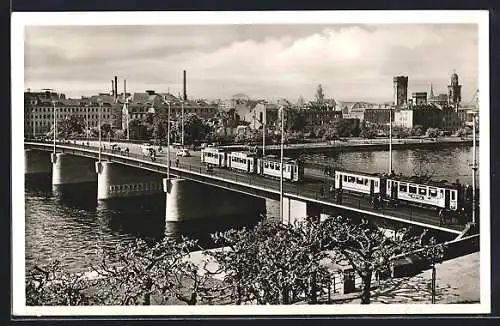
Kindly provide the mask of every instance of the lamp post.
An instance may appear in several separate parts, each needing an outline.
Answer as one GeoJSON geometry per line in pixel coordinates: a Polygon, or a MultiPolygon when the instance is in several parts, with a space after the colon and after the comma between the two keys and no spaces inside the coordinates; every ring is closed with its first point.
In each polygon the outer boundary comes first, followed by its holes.
{"type": "Polygon", "coordinates": [[[51,102],[53,103],[54,117],[54,123],[53,121],[54,126],[53,147],[53,151],[54,157],[56,154],[56,141],[57,127],[56,110],[56,101],[54,100],[51,102]]]}
{"type": "Polygon", "coordinates": [[[266,127],[265,123],[262,124],[263,134],[263,138],[262,153],[263,158],[265,155],[265,141],[266,133],[265,129],[266,127]]]}
{"type": "Polygon", "coordinates": [[[476,187],[475,183],[476,179],[476,172],[478,168],[477,164],[476,155],[476,117],[477,113],[473,113],[473,154],[472,175],[472,224],[476,224],[476,187]]]}
{"type": "Polygon", "coordinates": [[[168,107],[167,124],[167,161],[168,159],[167,166],[167,181],[170,177],[170,121],[171,107],[170,102],[167,102],[168,107]]]}
{"type": "Polygon", "coordinates": [[[130,139],[129,119],[128,99],[128,98],[126,98],[124,102],[125,107],[126,121],[127,139],[128,142],[130,139]]]}
{"type": "Polygon", "coordinates": [[[181,104],[181,145],[183,149],[184,147],[184,101],[182,101],[181,104]]]}
{"type": "Polygon", "coordinates": [[[282,105],[281,110],[281,145],[280,166],[280,219],[282,223],[283,221],[283,163],[284,143],[284,108],[282,105]]]}
{"type": "Polygon", "coordinates": [[[100,164],[101,161],[101,150],[102,152],[101,143],[101,122],[102,104],[102,99],[99,98],[98,101],[99,106],[98,119],[98,127],[99,145],[98,160],[100,164]]]}

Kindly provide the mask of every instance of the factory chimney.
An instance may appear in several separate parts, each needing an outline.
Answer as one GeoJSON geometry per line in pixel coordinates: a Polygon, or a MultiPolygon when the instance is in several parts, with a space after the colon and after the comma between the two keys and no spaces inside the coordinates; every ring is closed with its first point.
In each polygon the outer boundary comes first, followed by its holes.
{"type": "Polygon", "coordinates": [[[114,86],[114,82],[112,79],[111,81],[112,86],[111,91],[111,95],[114,95],[114,90],[115,90],[114,86]]]}
{"type": "Polygon", "coordinates": [[[115,76],[114,79],[114,87],[115,85],[114,92],[114,98],[115,102],[116,102],[118,94],[117,80],[117,76],[115,76]]]}
{"type": "Polygon", "coordinates": [[[124,79],[124,93],[123,98],[124,102],[125,102],[127,98],[126,87],[126,79],[124,79]]]}
{"type": "Polygon", "coordinates": [[[183,98],[185,102],[187,99],[186,82],[186,72],[187,71],[183,70],[183,98]]]}

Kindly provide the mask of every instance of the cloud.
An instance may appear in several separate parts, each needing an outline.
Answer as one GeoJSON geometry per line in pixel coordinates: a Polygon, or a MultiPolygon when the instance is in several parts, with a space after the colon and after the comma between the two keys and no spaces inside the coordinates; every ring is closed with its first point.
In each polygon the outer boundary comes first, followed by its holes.
{"type": "Polygon", "coordinates": [[[383,101],[392,99],[392,77],[401,74],[409,76],[409,92],[427,90],[432,82],[436,92],[444,91],[454,68],[459,74],[463,85],[464,100],[476,90],[478,76],[477,25],[416,24],[398,25],[385,24],[381,25],[290,25],[186,26],[94,27],[89,30],[73,27],[66,27],[48,31],[41,28],[27,31],[25,57],[25,81],[27,85],[41,85],[47,82],[70,91],[84,91],[83,85],[111,85],[107,82],[116,74],[126,79],[129,86],[135,85],[133,91],[141,91],[155,87],[159,90],[180,90],[183,69],[188,70],[188,93],[195,97],[219,98],[242,92],[254,97],[278,98],[283,96],[294,100],[300,96],[312,99],[316,84],[322,83],[327,96],[339,99],[351,99],[383,101]],[[72,89],[67,89],[70,81],[72,89]]]}

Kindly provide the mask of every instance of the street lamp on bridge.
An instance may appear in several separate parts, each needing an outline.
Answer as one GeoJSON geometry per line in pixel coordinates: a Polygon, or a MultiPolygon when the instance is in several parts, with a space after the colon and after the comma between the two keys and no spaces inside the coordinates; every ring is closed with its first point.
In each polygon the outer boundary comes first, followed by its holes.
{"type": "Polygon", "coordinates": [[[53,132],[54,132],[53,139],[53,154],[55,157],[56,153],[56,142],[57,126],[56,109],[56,100],[53,100],[52,102],[53,106],[54,116],[53,127],[54,125],[53,132]]]}
{"type": "Polygon", "coordinates": [[[99,106],[98,119],[98,128],[99,146],[98,158],[99,164],[101,161],[101,153],[102,149],[101,142],[101,119],[103,100],[100,98],[98,98],[97,101],[99,106]]]}

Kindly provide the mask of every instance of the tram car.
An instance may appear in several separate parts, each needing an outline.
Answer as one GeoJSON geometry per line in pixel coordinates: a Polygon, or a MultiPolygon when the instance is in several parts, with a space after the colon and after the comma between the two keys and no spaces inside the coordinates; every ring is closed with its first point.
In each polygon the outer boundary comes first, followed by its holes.
{"type": "Polygon", "coordinates": [[[229,153],[222,148],[208,147],[201,150],[201,156],[200,154],[202,164],[210,164],[216,167],[223,168],[227,166],[228,162],[228,155],[229,153]]]}
{"type": "MultiPolygon", "coordinates": [[[[268,155],[257,159],[257,173],[261,175],[276,178],[281,178],[281,173],[280,168],[281,162],[280,158],[274,155],[268,155]]],[[[303,180],[304,172],[304,166],[302,160],[283,157],[283,179],[289,181],[294,182],[298,182],[303,180]]]]}
{"type": "Polygon", "coordinates": [[[394,199],[437,209],[444,209],[453,211],[468,210],[472,207],[472,188],[458,183],[451,184],[444,182],[432,182],[434,181],[419,182],[413,181],[409,178],[395,177],[387,178],[386,185],[386,196],[394,199]]]}
{"type": "Polygon", "coordinates": [[[334,176],[335,189],[341,190],[356,194],[375,196],[373,195],[385,194],[386,178],[385,176],[376,174],[372,174],[343,170],[336,170],[334,176]]]}
{"type": "Polygon", "coordinates": [[[252,153],[246,152],[232,152],[227,155],[227,167],[233,170],[236,170],[248,173],[256,173],[256,155],[252,153]]]}

